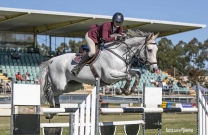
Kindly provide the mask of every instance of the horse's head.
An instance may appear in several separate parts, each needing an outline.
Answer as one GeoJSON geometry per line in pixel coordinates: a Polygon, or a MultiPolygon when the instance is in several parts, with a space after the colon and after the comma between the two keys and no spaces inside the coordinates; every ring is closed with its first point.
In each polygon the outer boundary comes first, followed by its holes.
{"type": "Polygon", "coordinates": [[[157,54],[156,56],[158,48],[156,44],[156,41],[155,41],[159,34],[159,33],[155,35],[152,32],[146,39],[146,40],[145,44],[141,46],[142,47],[138,49],[135,55],[139,61],[139,62],[143,64],[148,65],[150,66],[150,70],[151,72],[155,72],[158,68],[157,63],[157,54]]]}
{"type": "MultiPolygon", "coordinates": [[[[125,36],[126,40],[123,42],[119,42],[119,44],[116,42],[113,43],[116,44],[117,44],[117,54],[121,54],[120,56],[124,58],[126,62],[127,61],[131,61],[129,60],[134,56],[139,60],[141,64],[149,65],[150,66],[150,70],[151,72],[155,72],[158,68],[157,64],[157,60],[156,56],[158,48],[157,49],[156,41],[155,41],[158,35],[159,34],[154,35],[153,33],[149,33],[143,32],[139,30],[133,30],[129,29],[125,34],[125,36]]],[[[108,44],[111,46],[114,44],[108,44]]],[[[115,34],[112,36],[116,36],[116,34],[115,34]]],[[[107,44],[106,46],[108,46],[107,44]]]]}

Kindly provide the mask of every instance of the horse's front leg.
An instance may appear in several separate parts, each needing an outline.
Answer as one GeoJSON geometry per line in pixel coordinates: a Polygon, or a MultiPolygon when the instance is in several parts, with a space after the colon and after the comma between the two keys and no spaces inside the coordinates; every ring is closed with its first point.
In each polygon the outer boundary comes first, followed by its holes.
{"type": "Polygon", "coordinates": [[[122,92],[126,95],[130,95],[131,94],[130,90],[130,86],[131,80],[126,80],[126,84],[125,85],[122,89],[122,92]]]}
{"type": "Polygon", "coordinates": [[[136,89],[139,83],[139,79],[141,78],[141,73],[140,69],[133,69],[129,70],[130,74],[133,74],[131,75],[135,77],[135,81],[131,89],[131,93],[135,93],[136,91],[136,89]]]}
{"type": "Polygon", "coordinates": [[[135,77],[135,81],[131,89],[130,93],[136,93],[136,89],[139,83],[139,78],[140,78],[136,73],[135,77]]]}
{"type": "Polygon", "coordinates": [[[110,74],[111,79],[122,80],[126,80],[127,81],[124,87],[125,88],[120,89],[122,88],[116,88],[117,90],[116,89],[116,94],[120,95],[121,94],[123,93],[127,95],[130,93],[130,86],[131,78],[131,74],[123,72],[118,72],[120,71],[113,70],[110,74]]]}
{"type": "Polygon", "coordinates": [[[121,80],[125,80],[123,79],[127,80],[131,80],[131,75],[129,73],[117,71],[118,70],[114,70],[110,72],[110,79],[121,80]]]}
{"type": "Polygon", "coordinates": [[[135,81],[130,91],[130,85],[132,80],[127,80],[127,81],[122,91],[125,95],[129,95],[135,92],[135,90],[139,82],[139,79],[141,75],[140,70],[136,69],[135,70],[133,69],[134,70],[129,70],[130,75],[131,73],[131,79],[133,75],[135,77],[135,81]]]}

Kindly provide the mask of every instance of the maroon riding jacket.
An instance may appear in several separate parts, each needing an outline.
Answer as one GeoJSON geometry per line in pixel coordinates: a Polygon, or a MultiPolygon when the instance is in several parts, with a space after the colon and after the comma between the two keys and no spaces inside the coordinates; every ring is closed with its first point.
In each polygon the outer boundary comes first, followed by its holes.
{"type": "Polygon", "coordinates": [[[112,37],[111,39],[110,35],[115,33],[121,34],[122,36],[122,32],[123,30],[121,26],[117,28],[115,32],[113,33],[113,22],[107,22],[103,23],[103,24],[99,26],[98,25],[94,26],[96,25],[91,26],[91,28],[88,32],[88,36],[95,42],[95,44],[103,42],[101,41],[102,39],[105,43],[110,42],[115,40],[115,37],[112,37]]]}

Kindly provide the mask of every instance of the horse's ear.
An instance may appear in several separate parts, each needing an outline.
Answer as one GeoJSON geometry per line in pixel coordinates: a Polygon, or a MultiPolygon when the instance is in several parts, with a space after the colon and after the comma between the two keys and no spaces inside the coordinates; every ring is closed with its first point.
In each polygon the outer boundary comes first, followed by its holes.
{"type": "Polygon", "coordinates": [[[159,35],[159,34],[158,32],[155,36],[154,34],[154,37],[152,37],[153,40],[157,40],[156,39],[159,35]]]}
{"type": "Polygon", "coordinates": [[[151,40],[154,36],[154,34],[152,33],[150,34],[149,35],[147,39],[147,41],[151,40]]]}

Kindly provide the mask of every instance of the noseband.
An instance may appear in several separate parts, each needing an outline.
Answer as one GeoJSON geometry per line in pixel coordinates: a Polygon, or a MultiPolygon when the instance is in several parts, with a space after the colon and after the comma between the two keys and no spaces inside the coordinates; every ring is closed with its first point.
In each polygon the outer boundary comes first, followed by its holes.
{"type": "MultiPolygon", "coordinates": [[[[147,54],[148,53],[147,46],[146,42],[144,45],[142,45],[141,49],[139,51],[139,56],[136,56],[136,59],[141,63],[145,65],[150,65],[157,64],[157,62],[150,62],[147,54]],[[141,58],[139,57],[141,57],[140,54],[140,53],[143,48],[145,49],[145,54],[146,60],[145,61],[141,58]]],[[[156,45],[156,43],[149,43],[148,45],[156,45]]]]}

